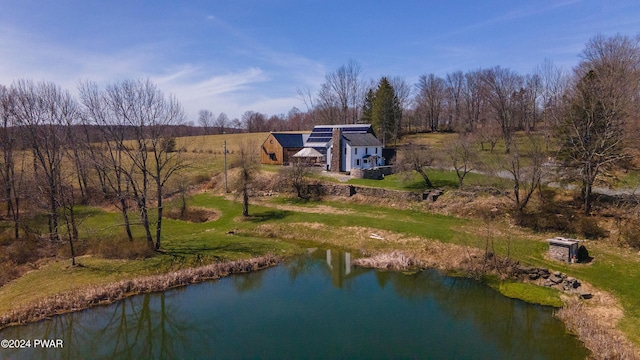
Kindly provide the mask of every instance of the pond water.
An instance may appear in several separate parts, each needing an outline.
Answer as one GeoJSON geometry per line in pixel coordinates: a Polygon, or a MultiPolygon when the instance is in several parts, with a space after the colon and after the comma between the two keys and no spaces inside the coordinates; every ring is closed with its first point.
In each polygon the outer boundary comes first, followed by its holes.
{"type": "Polygon", "coordinates": [[[350,266],[350,254],[333,251],[310,249],[309,254],[274,268],[154,294],[139,295],[114,304],[56,317],[30,325],[0,330],[0,339],[31,339],[31,349],[0,349],[0,358],[17,359],[66,359],[89,358],[95,359],[206,358],[225,359],[229,358],[328,359],[350,358],[373,359],[406,358],[451,359],[583,359],[589,354],[576,338],[566,333],[564,325],[552,315],[552,309],[506,298],[495,291],[470,279],[445,277],[433,269],[410,274],[378,271],[350,266]],[[53,349],[33,348],[35,339],[61,340],[63,348],[53,349]]]}

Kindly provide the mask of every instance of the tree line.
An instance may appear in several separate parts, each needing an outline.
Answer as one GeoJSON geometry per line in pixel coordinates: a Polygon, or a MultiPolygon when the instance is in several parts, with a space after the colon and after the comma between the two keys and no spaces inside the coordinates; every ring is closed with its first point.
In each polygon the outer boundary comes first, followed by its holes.
{"type": "Polygon", "coordinates": [[[50,82],[35,83],[28,80],[20,80],[8,87],[0,85],[0,116],[2,123],[0,130],[0,150],[3,155],[0,168],[0,182],[6,218],[13,222],[13,235],[17,240],[22,234],[40,231],[28,227],[22,216],[42,212],[46,213],[48,238],[53,245],[67,240],[75,263],[74,243],[78,238],[77,204],[86,204],[96,198],[110,200],[121,212],[125,235],[133,242],[131,212],[135,213],[144,230],[149,247],[157,250],[161,248],[164,189],[169,179],[186,166],[175,146],[175,132],[184,121],[184,112],[179,102],[173,97],[165,95],[149,80],[127,80],[110,84],[102,88],[92,81],[79,84],[79,100],[74,99],[69,92],[50,82]],[[152,222],[149,212],[150,207],[156,209],[157,213],[152,222]]]}
{"type": "MultiPolygon", "coordinates": [[[[372,123],[385,145],[395,144],[400,137],[412,133],[442,131],[460,133],[458,141],[449,145],[447,152],[461,183],[472,167],[471,139],[492,151],[500,140],[507,156],[502,168],[514,177],[514,196],[518,208],[524,208],[533,190],[539,185],[542,175],[538,170],[551,156],[556,161],[564,180],[579,184],[586,214],[590,211],[594,183],[607,180],[611,170],[632,164],[638,150],[640,102],[640,46],[638,37],[597,35],[590,40],[581,54],[581,61],[572,71],[563,71],[547,60],[530,74],[522,75],[503,67],[453,72],[442,77],[424,73],[413,86],[398,77],[385,76],[376,81],[364,79],[359,64],[353,60],[327,75],[316,95],[308,89],[299,89],[298,94],[307,111],[293,108],[285,115],[268,115],[252,111],[245,112],[240,120],[206,110],[199,112],[199,127],[189,126],[179,101],[162,93],[148,80],[126,80],[101,87],[91,82],[80,83],[78,100],[54,83],[19,80],[9,86],[0,86],[0,150],[2,154],[0,169],[1,200],[4,204],[3,215],[12,222],[14,237],[29,231],[20,216],[36,208],[47,213],[47,235],[52,243],[61,241],[61,227],[71,247],[77,236],[76,205],[89,202],[96,191],[113,202],[122,215],[124,232],[132,240],[130,215],[133,211],[144,229],[146,242],[160,250],[164,194],[167,181],[186,165],[175,148],[175,137],[189,134],[299,130],[309,130],[317,124],[372,123]],[[513,137],[516,132],[530,133],[531,146],[520,150],[513,137]],[[149,208],[158,209],[153,221],[149,215],[149,208]]],[[[427,171],[433,155],[405,147],[405,170],[416,170],[428,180],[427,171]]]]}

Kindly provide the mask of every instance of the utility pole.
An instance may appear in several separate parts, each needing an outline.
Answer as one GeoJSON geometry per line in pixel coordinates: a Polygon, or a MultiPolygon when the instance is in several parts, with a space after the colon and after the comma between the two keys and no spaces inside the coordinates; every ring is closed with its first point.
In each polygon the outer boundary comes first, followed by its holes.
{"type": "Polygon", "coordinates": [[[224,140],[224,168],[225,186],[225,193],[228,193],[228,189],[227,170],[227,149],[226,140],[224,140]]]}

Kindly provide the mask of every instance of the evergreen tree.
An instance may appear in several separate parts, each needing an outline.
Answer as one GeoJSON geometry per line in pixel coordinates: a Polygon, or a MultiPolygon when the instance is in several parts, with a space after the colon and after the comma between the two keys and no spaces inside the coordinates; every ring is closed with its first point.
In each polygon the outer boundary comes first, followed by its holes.
{"type": "Polygon", "coordinates": [[[371,122],[375,129],[379,137],[381,137],[383,146],[386,146],[387,141],[395,140],[396,132],[396,124],[399,120],[400,113],[400,104],[393,87],[385,76],[381,78],[374,96],[371,114],[371,122]]]}
{"type": "Polygon", "coordinates": [[[360,121],[362,123],[370,124],[373,120],[372,119],[373,105],[375,97],[375,93],[374,93],[373,89],[369,89],[365,97],[361,116],[360,121]]]}

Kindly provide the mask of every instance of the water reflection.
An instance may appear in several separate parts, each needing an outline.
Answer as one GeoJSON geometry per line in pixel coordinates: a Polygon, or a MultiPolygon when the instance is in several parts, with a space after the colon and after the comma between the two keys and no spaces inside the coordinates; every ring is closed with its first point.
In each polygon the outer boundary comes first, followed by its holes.
{"type": "Polygon", "coordinates": [[[185,321],[183,313],[178,304],[172,301],[171,292],[154,294],[145,294],[123,300],[109,306],[99,307],[78,313],[59,316],[31,325],[6,329],[0,333],[0,337],[15,339],[63,339],[64,348],[60,349],[38,349],[34,348],[7,350],[0,350],[0,358],[31,359],[78,359],[82,358],[129,359],[179,358],[188,351],[190,343],[197,341],[204,342],[206,334],[202,333],[197,322],[185,321]]]}
{"type": "Polygon", "coordinates": [[[351,254],[332,250],[310,249],[307,256],[294,259],[276,268],[155,294],[140,295],[112,305],[52,318],[36,324],[6,329],[0,332],[0,339],[64,338],[64,348],[55,350],[32,349],[0,350],[0,358],[60,359],[91,358],[119,359],[162,358],[479,358],[573,359],[586,357],[586,350],[571,336],[567,335],[561,323],[551,316],[551,310],[503,297],[493,290],[470,280],[444,277],[435,271],[425,271],[410,275],[393,272],[381,272],[351,266],[351,254]]]}

